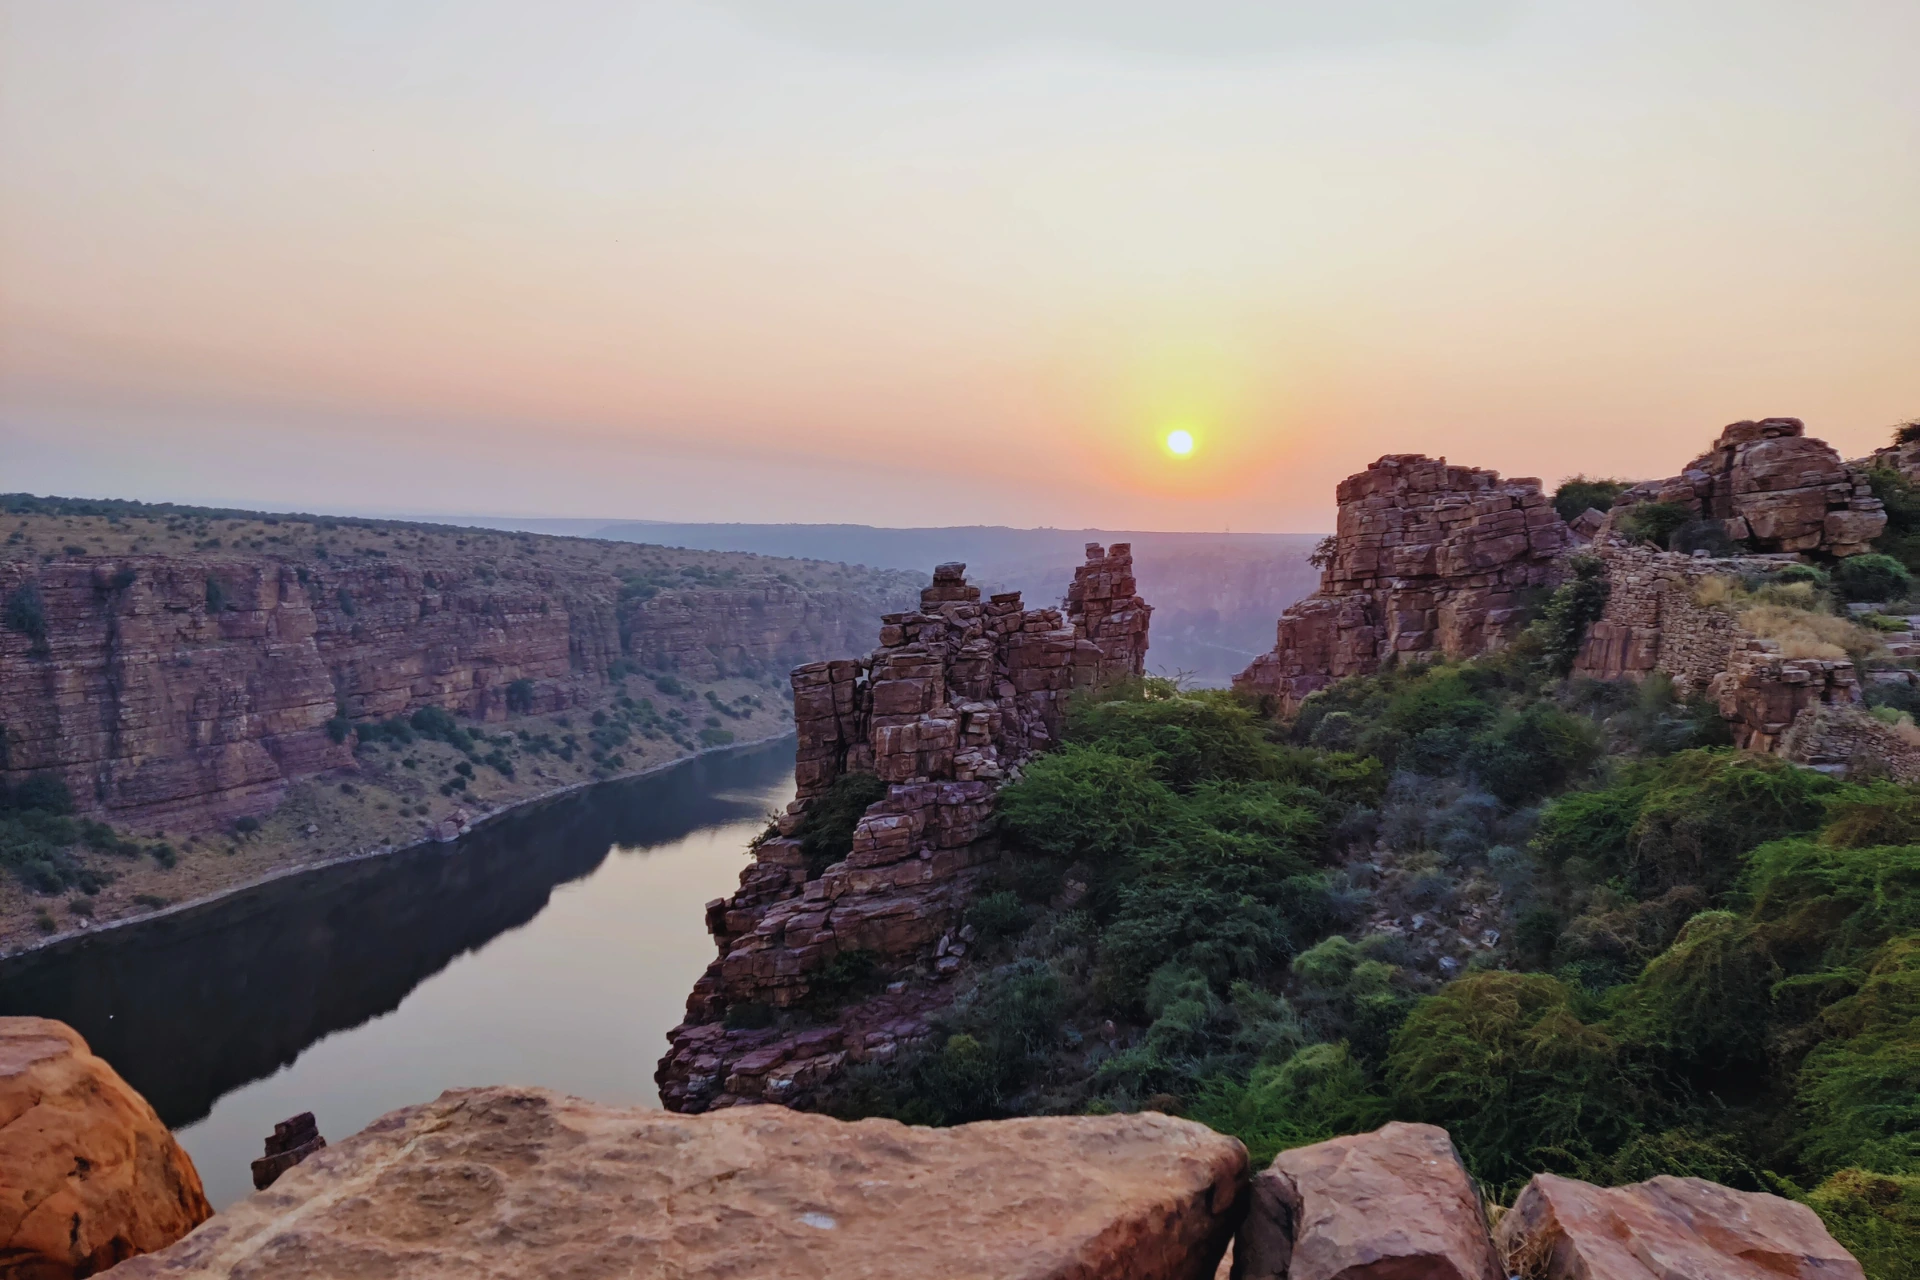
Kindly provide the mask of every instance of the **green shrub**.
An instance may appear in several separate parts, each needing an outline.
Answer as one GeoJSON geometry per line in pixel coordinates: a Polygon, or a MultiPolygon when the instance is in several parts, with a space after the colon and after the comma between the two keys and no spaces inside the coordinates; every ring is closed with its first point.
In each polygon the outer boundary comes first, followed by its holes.
{"type": "Polygon", "coordinates": [[[1810,1052],[1799,1074],[1798,1099],[1808,1119],[1805,1159],[1818,1170],[1850,1166],[1920,1173],[1920,934],[1885,946],[1858,991],[1826,1008],[1819,1020],[1831,1038],[1810,1052]]]}
{"type": "Polygon", "coordinates": [[[1577,475],[1561,483],[1554,493],[1553,504],[1555,511],[1563,520],[1571,522],[1589,509],[1597,509],[1604,512],[1610,509],[1614,500],[1630,486],[1626,481],[1607,478],[1590,478],[1584,475],[1577,475]]]}
{"type": "Polygon", "coordinates": [[[1648,542],[1665,549],[1675,532],[1695,518],[1695,512],[1689,504],[1678,502],[1641,502],[1630,507],[1616,519],[1615,528],[1631,540],[1648,542]]]}
{"type": "Polygon", "coordinates": [[[513,680],[505,688],[505,703],[509,714],[530,714],[533,707],[535,691],[534,681],[524,677],[513,680]]]}
{"type": "Polygon", "coordinates": [[[1731,1072],[1740,1084],[1764,1067],[1772,985],[1781,975],[1756,942],[1750,922],[1729,911],[1710,911],[1691,918],[1670,948],[1652,960],[1634,983],[1620,993],[1618,1011],[1608,1026],[1622,1042],[1651,1053],[1672,1071],[1718,1081],[1731,1072]]]}
{"type": "Polygon", "coordinates": [[[1304,1046],[1282,1063],[1256,1067],[1244,1082],[1225,1076],[1212,1077],[1201,1087],[1188,1110],[1189,1117],[1245,1142],[1254,1168],[1265,1168],[1279,1152],[1343,1134],[1370,1131],[1391,1118],[1388,1105],[1343,1041],[1304,1046]]]}
{"type": "Polygon", "coordinates": [[[1816,1211],[1836,1240],[1859,1261],[1869,1280],[1920,1280],[1920,1173],[1878,1173],[1850,1167],[1834,1173],[1804,1197],[1804,1202],[1816,1211]]]}
{"type": "Polygon", "coordinates": [[[700,730],[699,739],[704,746],[713,747],[731,744],[735,739],[735,735],[732,731],[717,727],[707,727],[700,730]]]}
{"type": "Polygon", "coordinates": [[[1497,722],[1471,740],[1464,761],[1467,771],[1481,786],[1507,804],[1520,804],[1559,789],[1592,766],[1601,754],[1600,734],[1591,721],[1568,713],[1545,701],[1536,701],[1519,710],[1504,713],[1497,722]]]}
{"type": "Polygon", "coordinates": [[[1474,1175],[1499,1187],[1514,1187],[1538,1171],[1581,1174],[1635,1134],[1634,1091],[1618,1062],[1618,1046],[1605,1032],[1582,1021],[1573,1010],[1573,991],[1547,975],[1486,972],[1459,979],[1419,1004],[1394,1038],[1386,1073],[1399,1115],[1447,1127],[1474,1175]]]}
{"type": "Polygon", "coordinates": [[[1852,601],[1892,601],[1905,599],[1912,591],[1912,576],[1904,564],[1889,555],[1871,553],[1849,557],[1840,561],[1833,572],[1834,585],[1844,600],[1852,601]]]}
{"type": "Polygon", "coordinates": [[[1165,824],[1174,804],[1174,794],[1156,775],[1154,757],[1117,755],[1104,742],[1098,747],[1070,744],[1032,761],[1019,781],[1001,791],[998,811],[1001,824],[1024,848],[1049,856],[1111,864],[1144,845],[1165,824]]]}
{"type": "Polygon", "coordinates": [[[1610,593],[1605,563],[1596,556],[1574,556],[1569,563],[1572,575],[1555,590],[1536,625],[1544,661],[1552,674],[1563,678],[1570,673],[1592,624],[1602,618],[1610,593]]]}
{"type": "Polygon", "coordinates": [[[26,636],[36,644],[44,644],[47,638],[47,622],[43,598],[36,584],[29,582],[18,587],[7,596],[3,620],[7,629],[26,636]]]}
{"type": "Polygon", "coordinates": [[[1697,885],[1711,893],[1725,892],[1739,874],[1742,856],[1765,841],[1818,828],[1824,815],[1823,799],[1839,786],[1827,776],[1769,757],[1718,749],[1693,749],[1662,760],[1635,763],[1620,771],[1619,780],[1607,788],[1561,796],[1545,808],[1533,846],[1550,865],[1559,866],[1577,856],[1609,876],[1622,876],[1637,895],[1650,897],[1681,884],[1697,885]]]}
{"type": "Polygon", "coordinates": [[[968,910],[967,922],[975,928],[981,943],[990,943],[1015,936],[1024,931],[1030,921],[1030,913],[1018,894],[1009,890],[999,890],[979,898],[968,910]]]}
{"type": "Polygon", "coordinates": [[[887,787],[878,777],[870,773],[852,772],[835,777],[826,794],[813,801],[802,818],[797,832],[808,879],[815,879],[829,866],[844,859],[852,850],[854,833],[861,817],[871,805],[886,797],[887,787]]]}

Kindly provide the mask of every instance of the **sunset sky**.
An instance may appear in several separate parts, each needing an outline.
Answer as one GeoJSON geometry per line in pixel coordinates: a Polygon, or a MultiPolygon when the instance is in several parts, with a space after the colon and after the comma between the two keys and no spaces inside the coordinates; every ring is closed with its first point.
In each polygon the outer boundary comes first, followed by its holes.
{"type": "Polygon", "coordinates": [[[710,0],[0,0],[0,489],[329,510],[740,520],[1316,531],[1330,527],[1333,482],[1384,452],[1427,452],[1517,475],[1670,475],[1730,419],[1788,413],[1853,455],[1920,410],[1920,4],[1911,0],[1179,0],[710,0]],[[1184,458],[1164,446],[1176,428],[1194,440],[1184,458]]]}

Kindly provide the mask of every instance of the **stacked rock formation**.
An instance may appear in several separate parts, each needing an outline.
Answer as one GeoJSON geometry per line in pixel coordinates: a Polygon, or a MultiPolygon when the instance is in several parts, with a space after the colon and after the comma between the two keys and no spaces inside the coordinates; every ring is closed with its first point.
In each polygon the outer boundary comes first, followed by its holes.
{"type": "Polygon", "coordinates": [[[1497,649],[1510,639],[1518,623],[1524,594],[1559,581],[1558,556],[1571,545],[1571,535],[1535,479],[1505,479],[1489,470],[1453,466],[1421,455],[1387,455],[1340,484],[1338,521],[1332,559],[1325,567],[1319,592],[1281,614],[1274,651],[1261,656],[1233,682],[1235,688],[1274,699],[1279,713],[1288,715],[1307,695],[1341,677],[1373,673],[1391,656],[1468,656],[1497,649]]]}
{"type": "Polygon", "coordinates": [[[65,1024],[38,1018],[0,1017],[0,1274],[47,1280],[88,1277],[138,1254],[166,1248],[212,1214],[193,1164],[145,1100],[65,1024]]]}
{"type": "Polygon", "coordinates": [[[798,734],[796,799],[781,819],[779,836],[762,841],[734,896],[709,903],[706,917],[720,954],[698,982],[657,1074],[666,1106],[694,1112],[747,1099],[797,1100],[841,1068],[925,1032],[924,1012],[942,1002],[938,994],[905,989],[840,1011],[837,1024],[797,1034],[726,1026],[730,1008],[784,1009],[804,1000],[835,957],[856,955],[889,974],[930,967],[936,976],[957,970],[972,939],[954,930],[998,851],[988,834],[996,788],[1031,755],[1058,742],[1067,693],[1108,680],[1143,674],[1151,609],[1135,594],[1128,545],[1090,546],[1069,598],[1069,609],[1024,609],[1017,592],[982,599],[958,563],[939,566],[917,612],[885,616],[878,648],[865,658],[808,664],[792,672],[798,734]],[[808,815],[843,774],[874,774],[888,790],[858,821],[849,857],[809,877],[799,833],[808,815]]]}
{"type": "Polygon", "coordinates": [[[273,1132],[265,1141],[264,1156],[251,1162],[251,1173],[255,1189],[265,1189],[287,1171],[326,1146],[326,1141],[318,1131],[315,1116],[309,1111],[275,1124],[273,1132]]]}
{"type": "Polygon", "coordinates": [[[1688,464],[1678,476],[1634,486],[1616,499],[1614,512],[1644,502],[1678,503],[1702,518],[1721,521],[1729,540],[1763,552],[1821,552],[1843,557],[1865,552],[1886,526],[1885,506],[1874,497],[1866,479],[1825,442],[1805,436],[1802,420],[1783,417],[1728,424],[1710,450],[1688,464]]]}
{"type": "Polygon", "coordinates": [[[721,587],[674,589],[645,600],[622,598],[622,581],[610,570],[494,566],[478,559],[389,557],[362,563],[296,563],[261,557],[128,555],[0,562],[0,601],[29,591],[45,615],[43,637],[0,628],[0,785],[48,771],[64,778],[83,813],[188,833],[272,810],[292,780],[352,765],[350,744],[332,741],[325,726],[333,717],[384,718],[432,705],[482,720],[505,719],[509,687],[526,680],[529,711],[554,712],[606,696],[609,668],[620,658],[701,678],[772,669],[840,650],[895,601],[847,590],[811,591],[767,578],[721,587]]]}

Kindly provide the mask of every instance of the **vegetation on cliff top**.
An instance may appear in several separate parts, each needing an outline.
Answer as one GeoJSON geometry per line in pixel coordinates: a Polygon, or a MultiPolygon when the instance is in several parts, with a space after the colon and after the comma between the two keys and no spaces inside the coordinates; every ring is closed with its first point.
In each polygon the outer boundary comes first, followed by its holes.
{"type": "Polygon", "coordinates": [[[1503,1193],[1541,1169],[1613,1184],[1671,1172],[1794,1195],[1814,1206],[1878,1279],[1910,1276],[1920,1244],[1920,790],[1883,781],[1847,782],[1726,747],[1717,715],[1673,701],[1670,687],[1558,679],[1540,626],[1506,653],[1475,662],[1398,668],[1333,685],[1280,727],[1229,695],[1150,681],[1077,704],[1063,745],[1002,792],[1001,821],[1011,853],[997,887],[970,916],[984,949],[978,980],[949,1012],[933,1052],[851,1073],[833,1108],[942,1124],[1006,1114],[1152,1107],[1185,1113],[1244,1139],[1260,1162],[1282,1149],[1403,1117],[1446,1125],[1476,1175],[1503,1193]]]}

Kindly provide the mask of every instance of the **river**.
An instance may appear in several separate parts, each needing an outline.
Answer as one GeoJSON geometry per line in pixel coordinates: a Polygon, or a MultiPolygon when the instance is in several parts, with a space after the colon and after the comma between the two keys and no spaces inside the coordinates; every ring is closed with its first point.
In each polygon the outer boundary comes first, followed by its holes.
{"type": "Polygon", "coordinates": [[[151,1102],[190,1153],[216,1209],[252,1192],[249,1167],[275,1122],[311,1109],[329,1140],[345,1138],[382,1113],[466,1084],[536,1084],[610,1103],[659,1105],[651,1074],[693,983],[715,954],[704,929],[703,904],[736,888],[748,841],[793,794],[791,738],[698,758],[646,777],[614,782],[504,816],[456,842],[317,870],[246,890],[202,907],[80,938],[0,964],[0,1014],[35,1014],[65,1020],[151,1102]]]}

